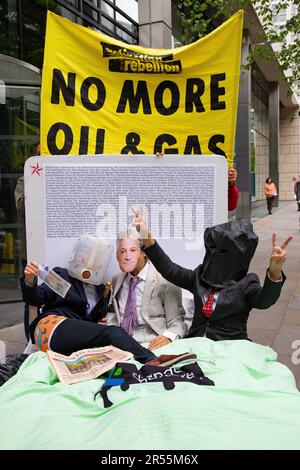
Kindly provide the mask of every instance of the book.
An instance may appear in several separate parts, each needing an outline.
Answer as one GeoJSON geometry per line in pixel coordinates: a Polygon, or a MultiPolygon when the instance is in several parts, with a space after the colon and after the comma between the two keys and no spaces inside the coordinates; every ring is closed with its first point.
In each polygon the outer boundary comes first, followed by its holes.
{"type": "Polygon", "coordinates": [[[113,346],[108,346],[106,347],[92,348],[80,350],[71,354],[69,357],[49,350],[47,352],[50,361],[56,372],[59,379],[62,383],[71,384],[94,379],[98,377],[115,366],[114,365],[118,362],[123,362],[133,357],[132,353],[120,349],[113,346]]]}

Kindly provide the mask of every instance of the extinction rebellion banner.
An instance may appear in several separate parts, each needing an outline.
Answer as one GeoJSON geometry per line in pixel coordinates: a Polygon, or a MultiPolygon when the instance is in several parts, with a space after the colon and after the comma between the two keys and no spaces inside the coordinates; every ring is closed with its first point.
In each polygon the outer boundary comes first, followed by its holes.
{"type": "Polygon", "coordinates": [[[230,165],[233,160],[233,156],[236,122],[243,19],[243,12],[239,11],[221,26],[205,37],[192,44],[174,49],[152,49],[123,43],[99,32],[83,27],[48,11],[42,82],[41,115],[41,155],[124,154],[153,154],[157,152],[168,154],[216,154],[226,156],[230,165]]]}

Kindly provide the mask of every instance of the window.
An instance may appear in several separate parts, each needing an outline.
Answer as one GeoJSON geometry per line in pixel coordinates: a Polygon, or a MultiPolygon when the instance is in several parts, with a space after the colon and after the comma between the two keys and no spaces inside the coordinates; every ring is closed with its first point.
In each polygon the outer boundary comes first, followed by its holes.
{"type": "Polygon", "coordinates": [[[116,6],[136,22],[138,22],[138,2],[135,0],[115,0],[116,6]]]}

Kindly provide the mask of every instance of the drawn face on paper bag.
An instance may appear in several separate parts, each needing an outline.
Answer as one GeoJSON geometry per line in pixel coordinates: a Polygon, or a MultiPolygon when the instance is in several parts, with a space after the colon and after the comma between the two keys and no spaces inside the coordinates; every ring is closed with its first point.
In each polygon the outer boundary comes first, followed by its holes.
{"type": "Polygon", "coordinates": [[[202,271],[200,275],[201,281],[215,288],[222,288],[228,286],[234,281],[239,281],[247,274],[251,260],[257,247],[258,239],[257,235],[254,233],[252,225],[249,219],[241,219],[230,222],[205,229],[204,240],[206,251],[202,266],[202,271]]]}
{"type": "Polygon", "coordinates": [[[84,282],[95,285],[99,285],[103,282],[106,271],[110,261],[113,249],[112,245],[105,244],[100,240],[88,235],[82,235],[77,242],[74,249],[73,254],[68,266],[68,271],[69,275],[84,282]]]}

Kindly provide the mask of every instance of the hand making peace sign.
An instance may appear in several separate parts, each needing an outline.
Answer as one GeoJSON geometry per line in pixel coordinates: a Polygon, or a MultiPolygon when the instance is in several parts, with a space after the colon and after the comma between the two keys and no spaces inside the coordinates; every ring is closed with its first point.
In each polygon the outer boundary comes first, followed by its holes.
{"type": "Polygon", "coordinates": [[[277,239],[276,233],[272,233],[272,240],[273,250],[271,254],[269,267],[268,271],[271,279],[275,281],[281,279],[281,272],[284,261],[285,262],[287,254],[286,248],[289,242],[292,240],[293,236],[289,236],[285,239],[281,245],[278,244],[277,239]]]}
{"type": "Polygon", "coordinates": [[[139,210],[137,210],[132,207],[131,209],[134,215],[133,215],[131,223],[133,227],[135,227],[139,235],[139,237],[143,242],[143,246],[148,247],[154,244],[154,241],[150,232],[149,233],[147,218],[144,212],[143,207],[141,205],[139,210]]]}

